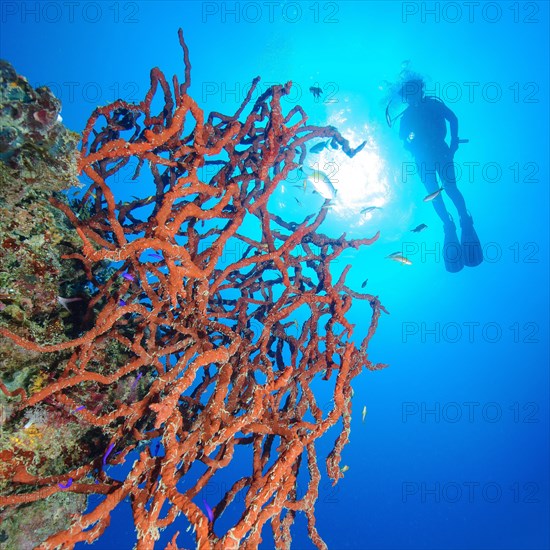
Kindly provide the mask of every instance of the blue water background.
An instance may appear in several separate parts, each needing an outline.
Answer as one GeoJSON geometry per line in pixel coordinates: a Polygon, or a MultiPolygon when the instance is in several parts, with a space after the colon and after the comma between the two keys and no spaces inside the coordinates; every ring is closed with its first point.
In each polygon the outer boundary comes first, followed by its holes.
{"type": "MultiPolygon", "coordinates": [[[[548,2],[480,3],[471,18],[465,3],[360,2],[277,3],[271,19],[265,3],[236,3],[239,16],[223,12],[235,3],[187,2],[77,2],[74,14],[61,2],[32,3],[2,3],[1,55],[34,85],[49,84],[62,101],[64,124],[80,133],[93,107],[117,99],[141,100],[149,86],[149,69],[158,65],[168,77],[177,73],[183,81],[183,63],[176,30],[183,27],[193,66],[190,93],[204,110],[234,113],[254,76],[261,75],[263,84],[294,81],[295,96],[284,107],[302,105],[315,125],[334,123],[358,141],[368,137],[377,167],[367,178],[364,161],[351,169],[342,185],[362,187],[365,201],[384,207],[359,224],[358,217],[331,213],[321,229],[334,236],[366,237],[382,231],[377,244],[345,257],[353,266],[346,282],[357,291],[368,276],[367,291],[379,296],[391,315],[383,315],[369,350],[369,360],[391,365],[381,372],[365,372],[355,380],[351,442],[344,450],[342,463],[351,468],[335,488],[330,485],[323,461],[337,434],[333,429],[317,446],[323,475],[316,511],[318,531],[331,549],[535,549],[549,548],[548,292],[548,2]],[[403,164],[412,161],[400,144],[396,128],[389,129],[384,119],[384,81],[394,82],[407,59],[408,66],[427,77],[428,92],[437,93],[459,117],[460,136],[470,140],[454,157],[464,170],[473,166],[475,177],[458,179],[489,261],[456,274],[446,273],[441,259],[433,254],[442,238],[441,226],[417,177],[402,178],[403,164]],[[414,265],[403,266],[384,257],[406,244],[414,265]],[[316,102],[307,89],[315,84],[331,92],[316,102]],[[417,235],[408,230],[423,222],[429,229],[417,235]],[[360,419],[364,404],[369,409],[365,422],[360,419]]],[[[273,198],[273,209],[295,220],[321,206],[321,198],[289,186],[273,198]]],[[[118,512],[96,548],[131,549],[135,537],[127,508],[118,512]]],[[[298,513],[292,548],[313,548],[306,533],[304,516],[298,513]]],[[[360,340],[370,308],[358,303],[350,316],[360,340]]],[[[185,519],[181,517],[179,547],[194,547],[185,519]]],[[[319,384],[320,402],[329,405],[330,393],[319,384]]],[[[274,545],[266,528],[262,549],[274,545]]],[[[331,268],[338,275],[347,261],[341,260],[331,268]]],[[[230,525],[231,515],[218,521],[222,529],[230,525]]],[[[170,529],[161,539],[166,542],[176,529],[170,529]]],[[[230,466],[237,471],[247,471],[243,464],[230,466]]],[[[215,487],[208,499],[217,503],[215,487]]]]}

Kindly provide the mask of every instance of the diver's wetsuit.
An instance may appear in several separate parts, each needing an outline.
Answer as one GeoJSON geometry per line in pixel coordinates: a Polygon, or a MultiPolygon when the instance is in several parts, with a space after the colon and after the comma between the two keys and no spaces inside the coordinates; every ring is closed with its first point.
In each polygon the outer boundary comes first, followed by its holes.
{"type": "MultiPolygon", "coordinates": [[[[423,97],[418,104],[409,106],[402,115],[400,125],[400,137],[403,141],[405,148],[411,151],[415,159],[420,177],[429,194],[435,192],[439,187],[436,176],[436,172],[446,192],[456,206],[461,219],[468,217],[464,199],[457,187],[453,159],[454,153],[458,147],[458,122],[456,116],[441,100],[433,97],[423,97]],[[445,120],[449,121],[451,129],[451,148],[445,143],[446,131],[446,124],[445,120]]],[[[433,202],[435,210],[445,224],[449,223],[449,215],[446,209],[441,194],[433,202]]]]}

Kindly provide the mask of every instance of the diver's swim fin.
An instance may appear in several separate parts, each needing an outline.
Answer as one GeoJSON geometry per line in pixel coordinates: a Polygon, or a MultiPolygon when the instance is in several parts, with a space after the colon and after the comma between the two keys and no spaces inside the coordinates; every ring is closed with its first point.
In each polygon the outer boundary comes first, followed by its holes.
{"type": "Polygon", "coordinates": [[[443,254],[445,267],[448,272],[455,273],[463,269],[464,265],[463,260],[463,254],[462,247],[456,232],[456,227],[453,221],[450,219],[444,226],[444,233],[445,237],[444,239],[443,254]]]}
{"type": "Polygon", "coordinates": [[[480,242],[473,225],[473,220],[471,216],[468,216],[461,219],[461,225],[462,229],[461,242],[464,261],[464,265],[471,267],[477,266],[483,262],[483,251],[480,242]]]}

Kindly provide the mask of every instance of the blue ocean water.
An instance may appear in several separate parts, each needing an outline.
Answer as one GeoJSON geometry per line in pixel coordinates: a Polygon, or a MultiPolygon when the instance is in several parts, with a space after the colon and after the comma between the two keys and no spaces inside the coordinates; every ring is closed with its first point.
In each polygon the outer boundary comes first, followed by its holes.
{"type": "MultiPolygon", "coordinates": [[[[370,361],[390,364],[389,368],[355,378],[351,440],[342,457],[349,470],[335,488],[329,482],[321,459],[322,482],[316,510],[317,528],[330,549],[549,549],[549,515],[548,180],[548,65],[548,2],[188,2],[2,2],[0,54],[34,85],[49,85],[63,103],[63,123],[80,133],[92,109],[115,99],[140,100],[148,89],[150,68],[158,66],[169,76],[184,73],[176,29],[182,26],[192,61],[192,85],[189,92],[205,111],[236,112],[254,76],[262,76],[261,86],[292,81],[294,91],[285,103],[289,111],[297,103],[307,111],[311,125],[335,124],[355,145],[368,138],[369,146],[351,161],[333,160],[328,150],[319,156],[320,169],[335,172],[341,205],[330,212],[321,229],[332,236],[369,237],[381,230],[378,242],[338,261],[332,268],[335,276],[350,262],[349,286],[357,290],[368,277],[367,291],[378,296],[391,315],[383,315],[369,350],[370,361]],[[410,158],[399,140],[397,126],[389,128],[385,121],[386,89],[407,66],[425,77],[427,93],[440,97],[459,117],[459,136],[470,140],[457,151],[458,179],[484,249],[485,263],[454,274],[446,272],[440,252],[443,232],[410,158]],[[406,250],[413,265],[402,265],[385,257],[396,250],[406,250]],[[357,214],[357,205],[382,207],[366,215],[357,214]],[[317,101],[308,90],[317,85],[325,91],[317,101]],[[429,228],[420,234],[409,231],[422,222],[429,228]],[[360,412],[366,404],[368,412],[364,423],[360,412]]],[[[273,210],[295,219],[322,206],[322,198],[293,188],[291,182],[272,197],[273,210]]],[[[128,507],[114,513],[112,523],[95,548],[130,549],[136,541],[128,507]]],[[[303,515],[297,517],[292,549],[312,548],[303,515]]],[[[360,339],[367,311],[359,304],[350,315],[360,339]]],[[[333,430],[317,445],[319,458],[327,455],[337,434],[333,430]]],[[[194,544],[183,518],[179,546],[189,548],[194,544]]],[[[268,529],[261,548],[274,547],[268,529]]],[[[166,543],[176,529],[164,532],[160,541],[166,543]]],[[[232,518],[221,518],[220,529],[226,529],[232,518]]]]}

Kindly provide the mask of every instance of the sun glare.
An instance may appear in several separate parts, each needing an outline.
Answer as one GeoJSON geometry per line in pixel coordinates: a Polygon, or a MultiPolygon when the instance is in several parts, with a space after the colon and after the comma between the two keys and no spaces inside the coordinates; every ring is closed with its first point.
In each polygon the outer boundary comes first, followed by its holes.
{"type": "MultiPolygon", "coordinates": [[[[356,146],[367,138],[368,144],[355,157],[350,158],[339,149],[326,148],[318,155],[309,155],[308,167],[323,172],[328,176],[337,192],[331,208],[332,213],[342,218],[355,220],[353,225],[360,226],[369,220],[374,216],[379,215],[379,210],[387,204],[390,198],[388,178],[384,160],[379,154],[376,144],[366,124],[360,133],[350,128],[342,129],[342,134],[352,145],[356,146]]],[[[340,113],[337,121],[330,120],[328,124],[333,124],[342,128],[343,113],[340,113]]]]}

